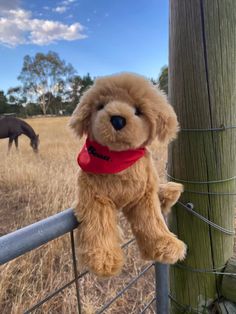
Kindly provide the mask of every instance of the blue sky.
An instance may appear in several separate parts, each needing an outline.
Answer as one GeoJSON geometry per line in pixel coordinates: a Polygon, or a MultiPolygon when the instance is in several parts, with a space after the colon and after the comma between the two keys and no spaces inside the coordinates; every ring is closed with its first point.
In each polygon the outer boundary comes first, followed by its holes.
{"type": "Polygon", "coordinates": [[[26,54],[34,55],[38,52],[46,53],[50,50],[57,52],[60,57],[73,65],[80,76],[90,72],[91,77],[110,74],[122,71],[132,71],[150,77],[157,78],[160,72],[161,67],[168,63],[168,0],[53,0],[48,1],[44,0],[31,1],[23,0],[0,0],[0,89],[6,90],[10,87],[19,85],[17,79],[23,63],[23,58],[26,54]]]}

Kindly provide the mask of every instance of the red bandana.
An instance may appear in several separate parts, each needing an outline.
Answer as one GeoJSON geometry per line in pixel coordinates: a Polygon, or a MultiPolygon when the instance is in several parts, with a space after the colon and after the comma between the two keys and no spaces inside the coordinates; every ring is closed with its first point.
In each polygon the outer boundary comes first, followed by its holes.
{"type": "Polygon", "coordinates": [[[78,153],[77,161],[82,170],[86,172],[98,174],[114,174],[126,169],[135,163],[135,162],[145,155],[146,149],[144,148],[140,148],[132,150],[122,151],[110,151],[108,147],[100,145],[100,144],[94,141],[91,141],[87,138],[86,142],[83,147],[79,154],[78,153]]]}

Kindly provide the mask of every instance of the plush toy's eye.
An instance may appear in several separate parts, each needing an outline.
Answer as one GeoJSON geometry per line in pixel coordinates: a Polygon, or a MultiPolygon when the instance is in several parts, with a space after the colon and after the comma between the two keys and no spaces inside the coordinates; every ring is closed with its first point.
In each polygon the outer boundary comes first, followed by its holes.
{"type": "Polygon", "coordinates": [[[141,110],[137,107],[135,107],[135,115],[139,116],[143,114],[142,113],[141,110]]]}
{"type": "Polygon", "coordinates": [[[99,104],[97,107],[97,111],[99,111],[103,109],[104,108],[104,104],[99,104]]]}

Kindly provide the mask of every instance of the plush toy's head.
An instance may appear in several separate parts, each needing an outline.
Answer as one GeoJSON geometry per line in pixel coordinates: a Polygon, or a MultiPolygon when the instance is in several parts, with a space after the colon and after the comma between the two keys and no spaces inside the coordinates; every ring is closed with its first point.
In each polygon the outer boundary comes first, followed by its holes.
{"type": "Polygon", "coordinates": [[[79,104],[75,110],[70,121],[70,125],[80,137],[86,133],[91,140],[95,140],[100,144],[108,147],[112,150],[116,151],[139,148],[151,143],[157,137],[161,142],[168,141],[174,138],[178,130],[178,124],[176,116],[173,109],[168,103],[166,97],[146,79],[141,76],[127,73],[123,73],[116,75],[108,76],[96,79],[94,85],[83,95],[79,104]]]}

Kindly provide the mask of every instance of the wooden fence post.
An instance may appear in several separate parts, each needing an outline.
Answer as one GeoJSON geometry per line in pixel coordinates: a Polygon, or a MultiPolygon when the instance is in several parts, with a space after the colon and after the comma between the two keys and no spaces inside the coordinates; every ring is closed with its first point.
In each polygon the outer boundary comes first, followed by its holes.
{"type": "MultiPolygon", "coordinates": [[[[176,112],[182,129],[172,147],[169,170],[170,180],[179,182],[183,181],[185,191],[181,199],[184,204],[191,202],[194,210],[204,217],[232,233],[234,226],[234,215],[236,196],[236,127],[236,92],[236,0],[170,0],[170,32],[169,83],[170,101],[176,112]]],[[[173,210],[173,214],[170,222],[172,229],[188,246],[188,255],[182,266],[178,265],[171,267],[170,278],[172,313],[193,312],[208,313],[207,307],[221,295],[220,282],[220,277],[213,273],[215,268],[219,273],[227,261],[233,254],[233,236],[215,228],[194,215],[178,203],[173,210]]]]}

